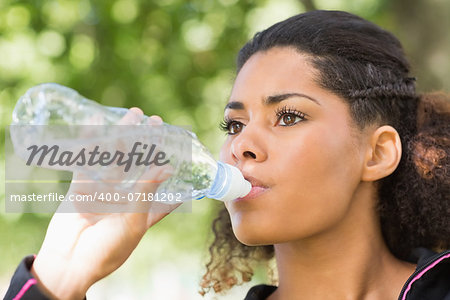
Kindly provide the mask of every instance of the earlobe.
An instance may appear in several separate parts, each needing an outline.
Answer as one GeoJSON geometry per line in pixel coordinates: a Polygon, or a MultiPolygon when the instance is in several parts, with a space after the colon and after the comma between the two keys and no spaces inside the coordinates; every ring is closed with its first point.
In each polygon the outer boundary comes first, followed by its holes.
{"type": "Polygon", "coordinates": [[[368,145],[364,163],[364,167],[362,177],[362,181],[374,181],[387,176],[394,172],[400,162],[402,151],[401,141],[398,132],[391,126],[385,125],[378,128],[371,134],[368,145]]]}

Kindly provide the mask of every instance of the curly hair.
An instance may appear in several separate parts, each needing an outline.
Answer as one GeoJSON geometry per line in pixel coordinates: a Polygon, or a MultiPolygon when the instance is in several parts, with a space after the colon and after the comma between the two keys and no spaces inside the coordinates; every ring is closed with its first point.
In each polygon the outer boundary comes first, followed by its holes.
{"type": "MultiPolygon", "coordinates": [[[[437,251],[450,247],[450,178],[449,174],[450,128],[450,98],[448,94],[440,93],[422,95],[416,94],[415,81],[409,74],[410,68],[401,45],[396,37],[372,23],[350,13],[335,11],[313,11],[294,16],[258,33],[240,50],[237,60],[237,73],[253,54],[276,47],[290,47],[307,56],[313,67],[318,71],[315,80],[321,87],[338,95],[349,105],[351,115],[357,127],[361,130],[370,124],[390,125],[398,131],[403,147],[402,157],[396,170],[388,176],[376,182],[378,197],[376,209],[379,215],[382,233],[389,250],[399,259],[406,260],[414,247],[427,247],[437,251]]],[[[239,242],[233,234],[230,218],[226,209],[222,208],[213,223],[214,240],[209,249],[211,257],[201,284],[203,294],[212,288],[217,292],[225,291],[233,286],[250,280],[253,274],[252,262],[271,259],[275,253],[273,245],[250,247],[239,242]]]]}

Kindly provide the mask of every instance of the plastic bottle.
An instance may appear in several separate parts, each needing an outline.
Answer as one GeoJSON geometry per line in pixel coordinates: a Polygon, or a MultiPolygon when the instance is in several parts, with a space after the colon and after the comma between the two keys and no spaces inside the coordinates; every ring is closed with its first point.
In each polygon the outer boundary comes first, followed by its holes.
{"type": "MultiPolygon", "coordinates": [[[[160,184],[157,193],[174,193],[181,192],[183,201],[207,197],[223,201],[227,201],[247,195],[251,189],[251,184],[245,180],[241,172],[235,167],[215,160],[207,149],[200,143],[195,134],[185,129],[165,123],[151,131],[153,141],[158,140],[158,146],[165,151],[178,147],[170,144],[176,139],[189,139],[192,153],[188,159],[172,155],[170,161],[173,172],[169,179],[160,184]]],[[[83,97],[73,89],[53,83],[46,83],[30,88],[18,101],[13,112],[13,120],[11,128],[11,136],[16,154],[25,159],[24,146],[27,139],[35,138],[38,133],[36,125],[115,125],[127,113],[128,109],[104,106],[83,97]]],[[[65,132],[66,143],[83,144],[83,139],[65,132]]],[[[57,167],[70,171],[77,171],[77,166],[57,167]]],[[[133,176],[134,180],[143,174],[143,168],[138,168],[138,172],[133,176]]],[[[144,115],[138,124],[147,124],[148,118],[144,115]]],[[[129,187],[124,180],[121,186],[127,188],[129,187]]],[[[103,126],[105,131],[112,126],[103,126]]],[[[106,131],[105,137],[111,139],[106,131]]],[[[97,169],[93,172],[102,172],[97,169]]]]}

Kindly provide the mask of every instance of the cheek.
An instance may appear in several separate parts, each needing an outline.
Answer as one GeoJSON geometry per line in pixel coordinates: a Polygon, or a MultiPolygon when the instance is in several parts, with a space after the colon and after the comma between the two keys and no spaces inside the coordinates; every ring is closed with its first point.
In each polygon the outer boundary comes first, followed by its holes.
{"type": "Polygon", "coordinates": [[[331,131],[327,128],[316,128],[316,130],[309,132],[303,136],[296,144],[286,147],[287,151],[283,156],[283,162],[279,162],[284,166],[284,177],[292,178],[293,184],[299,184],[302,188],[315,189],[316,192],[320,192],[319,187],[325,188],[340,189],[350,176],[355,175],[355,170],[359,162],[359,156],[358,151],[347,132],[343,132],[331,131]]]}
{"type": "Polygon", "coordinates": [[[220,150],[219,156],[219,160],[226,163],[231,164],[233,164],[232,161],[230,146],[231,146],[231,142],[227,139],[222,146],[220,150]]]}
{"type": "Polygon", "coordinates": [[[283,194],[287,200],[286,205],[294,211],[305,215],[309,223],[322,222],[319,220],[333,220],[343,215],[350,205],[353,193],[360,180],[359,163],[358,154],[349,136],[344,133],[322,129],[305,136],[304,143],[298,143],[295,147],[295,152],[285,156],[292,158],[292,162],[287,159],[283,162],[286,171],[279,175],[286,183],[283,194]]]}
{"type": "Polygon", "coordinates": [[[261,173],[276,179],[276,183],[266,198],[262,198],[251,207],[235,207],[231,204],[228,208],[231,214],[233,229],[237,237],[241,242],[251,245],[279,243],[307,237],[322,232],[331,227],[344,218],[351,204],[352,196],[359,182],[360,175],[357,170],[359,165],[358,154],[350,138],[345,132],[341,133],[335,131],[331,132],[325,128],[316,128],[310,132],[305,131],[289,144],[279,144],[278,149],[285,149],[281,152],[272,153],[272,159],[261,173]]]}

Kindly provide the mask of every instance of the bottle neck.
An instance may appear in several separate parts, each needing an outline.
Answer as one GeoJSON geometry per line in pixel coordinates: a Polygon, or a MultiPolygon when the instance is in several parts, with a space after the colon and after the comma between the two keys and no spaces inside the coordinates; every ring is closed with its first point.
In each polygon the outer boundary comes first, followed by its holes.
{"type": "Polygon", "coordinates": [[[250,182],[245,179],[239,169],[226,163],[218,162],[218,168],[216,176],[212,186],[210,190],[207,194],[207,197],[223,201],[229,201],[247,195],[250,191],[252,187],[250,182]]]}
{"type": "Polygon", "coordinates": [[[217,163],[217,172],[211,188],[206,195],[206,197],[216,199],[220,199],[224,197],[227,192],[230,188],[231,182],[231,173],[227,165],[219,161],[217,163]]]}

